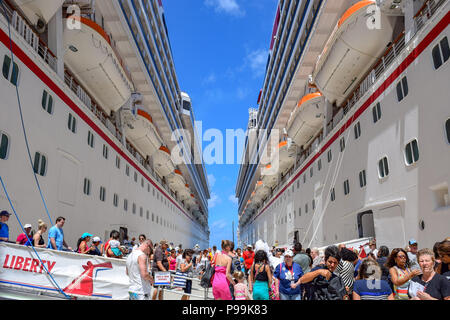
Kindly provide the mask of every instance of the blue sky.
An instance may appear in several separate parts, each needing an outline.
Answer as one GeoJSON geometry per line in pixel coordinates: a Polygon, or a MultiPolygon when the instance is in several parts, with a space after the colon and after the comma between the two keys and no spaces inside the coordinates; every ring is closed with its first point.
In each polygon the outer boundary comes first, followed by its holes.
{"type": "MultiPolygon", "coordinates": [[[[164,0],[163,5],[180,89],[188,93],[192,100],[196,121],[202,121],[203,131],[213,128],[219,129],[225,138],[225,129],[246,129],[248,120],[248,109],[256,106],[258,95],[263,83],[271,36],[278,0],[164,0]]],[[[238,225],[237,204],[235,197],[235,188],[239,165],[212,164],[206,166],[210,186],[211,198],[209,205],[210,244],[219,246],[222,239],[232,239],[232,221],[234,220],[236,230],[238,225]]],[[[239,162],[242,150],[235,150],[235,163],[239,162]]],[[[203,149],[212,142],[203,141],[203,149]]],[[[227,153],[223,150],[223,163],[227,153]]]]}

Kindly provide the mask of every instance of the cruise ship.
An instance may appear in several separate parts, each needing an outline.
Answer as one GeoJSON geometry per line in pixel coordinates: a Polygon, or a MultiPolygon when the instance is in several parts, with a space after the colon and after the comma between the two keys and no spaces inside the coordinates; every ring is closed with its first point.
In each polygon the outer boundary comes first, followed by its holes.
{"type": "MultiPolygon", "coordinates": [[[[188,94],[181,91],[176,72],[161,0],[0,0],[0,62],[3,70],[0,79],[1,114],[0,121],[0,175],[10,199],[22,223],[30,223],[37,231],[37,220],[42,219],[50,228],[58,216],[66,217],[64,232],[66,241],[73,249],[78,239],[85,231],[107,240],[112,229],[120,231],[122,240],[144,234],[153,241],[166,239],[175,245],[209,247],[208,211],[209,187],[196,133],[192,103],[188,94]]],[[[9,219],[10,240],[15,240],[21,229],[16,219],[9,219]]],[[[3,188],[0,193],[0,209],[13,212],[3,188]]]]}
{"type": "Polygon", "coordinates": [[[262,239],[270,245],[290,245],[298,241],[305,247],[319,247],[376,237],[377,244],[392,248],[405,247],[411,238],[416,239],[420,247],[430,247],[449,235],[450,217],[449,187],[450,181],[450,53],[449,44],[450,0],[388,0],[366,1],[336,0],[280,0],[273,30],[264,82],[255,108],[250,109],[248,134],[235,192],[239,202],[239,242],[241,246],[262,239]]]}

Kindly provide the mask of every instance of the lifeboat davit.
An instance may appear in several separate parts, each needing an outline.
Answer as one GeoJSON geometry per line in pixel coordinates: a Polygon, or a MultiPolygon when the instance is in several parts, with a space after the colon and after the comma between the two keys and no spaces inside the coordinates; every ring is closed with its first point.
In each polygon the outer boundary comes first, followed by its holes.
{"type": "Polygon", "coordinates": [[[153,160],[154,168],[160,176],[165,177],[171,174],[175,169],[172,161],[170,152],[168,148],[164,146],[161,146],[153,155],[153,160]]]}
{"type": "Polygon", "coordinates": [[[64,22],[64,41],[65,51],[64,60],[76,77],[81,83],[85,89],[89,91],[102,108],[108,113],[111,111],[116,111],[124,105],[130,97],[133,90],[133,86],[124,68],[120,59],[111,45],[111,39],[101,27],[93,21],[83,17],[75,19],[80,21],[81,27],[79,30],[75,28],[72,30],[67,28],[67,18],[64,22]]]}
{"type": "Polygon", "coordinates": [[[360,1],[348,9],[341,18],[329,39],[322,53],[319,57],[312,78],[314,83],[327,100],[340,106],[359,83],[373,65],[385,51],[387,44],[391,42],[394,28],[394,18],[382,13],[379,14],[380,20],[379,28],[374,24],[373,28],[369,29],[371,19],[378,17],[376,12],[374,17],[369,15],[370,6],[376,5],[374,1],[360,1]]]}
{"type": "Polygon", "coordinates": [[[296,156],[296,146],[292,143],[290,139],[285,141],[280,142],[277,147],[276,146],[272,152],[271,159],[271,165],[274,170],[278,169],[278,173],[282,174],[286,171],[294,164],[296,156]],[[278,163],[278,167],[276,166],[278,163]]]}
{"type": "Polygon", "coordinates": [[[38,28],[39,26],[38,22],[41,18],[46,25],[55,14],[62,6],[65,0],[54,0],[50,1],[46,0],[16,0],[16,5],[20,8],[30,21],[33,25],[37,25],[38,28]]]}
{"type": "Polygon", "coordinates": [[[152,118],[148,112],[138,107],[135,114],[128,109],[124,109],[123,115],[124,125],[125,134],[130,141],[141,151],[146,155],[150,156],[162,145],[162,140],[157,131],[153,123],[152,118]]]}
{"type": "Polygon", "coordinates": [[[262,181],[264,185],[270,188],[272,188],[277,184],[278,180],[278,170],[274,169],[271,164],[267,164],[261,171],[262,181]]]}
{"type": "Polygon", "coordinates": [[[168,181],[169,187],[171,187],[174,191],[179,192],[187,189],[185,188],[186,183],[184,178],[180,170],[176,169],[173,173],[169,175],[167,179],[168,181]]]}
{"type": "Polygon", "coordinates": [[[323,126],[323,122],[325,115],[324,111],[325,101],[323,95],[319,92],[306,94],[299,102],[296,108],[292,113],[287,125],[288,131],[288,135],[296,145],[301,146],[307,143],[317,132],[323,126]]]}

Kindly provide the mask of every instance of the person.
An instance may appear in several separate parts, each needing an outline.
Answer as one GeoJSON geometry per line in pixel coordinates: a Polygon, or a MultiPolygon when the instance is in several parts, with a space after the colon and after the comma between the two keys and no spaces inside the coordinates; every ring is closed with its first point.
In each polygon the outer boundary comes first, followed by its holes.
{"type": "Polygon", "coordinates": [[[134,244],[133,249],[134,250],[138,248],[146,239],[146,238],[145,234],[140,234],[138,238],[139,243],[134,244]]]}
{"type": "Polygon", "coordinates": [[[227,240],[222,240],[221,246],[223,251],[216,253],[211,264],[215,267],[215,271],[212,282],[212,289],[213,295],[215,300],[232,300],[231,292],[229,287],[233,280],[230,273],[232,261],[228,254],[230,250],[231,246],[231,241],[227,240]]]}
{"type": "Polygon", "coordinates": [[[184,252],[180,247],[176,247],[175,250],[177,252],[176,259],[176,269],[179,269],[180,264],[183,258],[183,252],[184,252]]]}
{"type": "Polygon", "coordinates": [[[65,218],[60,216],[56,220],[56,221],[55,225],[51,227],[49,231],[47,248],[61,251],[65,249],[66,247],[68,251],[73,251],[73,249],[69,246],[67,244],[64,239],[64,235],[63,228],[66,219],[65,218]]]}
{"type": "MultiPolygon", "coordinates": [[[[274,277],[279,280],[279,292],[280,300],[302,300],[300,278],[304,275],[301,265],[295,262],[293,258],[294,254],[291,250],[287,249],[284,255],[284,262],[275,268],[274,273],[274,277]]],[[[299,243],[295,244],[298,245],[299,243]]],[[[309,268],[309,261],[308,266],[309,268]]]]}
{"type": "Polygon", "coordinates": [[[432,250],[428,249],[422,249],[418,251],[417,256],[418,262],[422,272],[422,275],[417,275],[409,281],[408,296],[413,300],[450,300],[450,283],[447,278],[435,272],[434,267],[434,254],[432,250]]]}
{"type": "Polygon", "coordinates": [[[236,251],[236,253],[239,258],[240,265],[241,267],[240,271],[241,271],[245,273],[245,269],[244,258],[242,256],[242,250],[241,248],[237,248],[236,251]]]}
{"type": "Polygon", "coordinates": [[[273,279],[272,278],[272,272],[270,268],[269,261],[267,254],[264,250],[258,250],[254,256],[254,262],[250,269],[248,280],[249,290],[253,295],[253,300],[269,300],[269,288],[271,288],[273,279]]]}
{"type": "Polygon", "coordinates": [[[215,255],[217,251],[217,247],[214,245],[212,248],[212,256],[214,256],[215,255]]]}
{"type": "MultiPolygon", "coordinates": [[[[159,245],[154,252],[153,265],[152,267],[153,277],[155,272],[167,272],[169,269],[169,263],[165,253],[168,247],[168,243],[167,240],[161,240],[159,245]]],[[[163,300],[163,290],[161,290],[160,289],[158,298],[159,300],[163,300]]],[[[159,290],[154,290],[152,298],[152,300],[156,300],[157,296],[157,291],[159,290]]]]}
{"type": "Polygon", "coordinates": [[[113,258],[117,258],[121,259],[126,252],[121,246],[120,243],[120,241],[116,239],[112,239],[114,240],[109,241],[110,249],[113,253],[114,254],[113,258]]]}
{"type": "Polygon", "coordinates": [[[411,270],[420,270],[420,266],[418,265],[417,256],[418,248],[418,244],[416,240],[414,239],[410,239],[408,243],[409,243],[409,249],[407,253],[410,262],[410,266],[411,270]]]}
{"type": "Polygon", "coordinates": [[[376,241],[377,240],[373,239],[369,241],[369,247],[371,250],[371,252],[369,253],[373,254],[373,258],[375,259],[378,258],[378,250],[376,245],[376,241]]]}
{"type": "Polygon", "coordinates": [[[305,252],[309,259],[309,269],[310,271],[313,261],[313,259],[311,255],[311,249],[309,248],[308,247],[305,251],[305,252]]]}
{"type": "Polygon", "coordinates": [[[44,248],[46,247],[45,242],[43,238],[43,234],[47,231],[47,224],[45,223],[40,219],[38,221],[38,230],[33,236],[33,242],[34,246],[40,248],[44,248]]]}
{"type": "Polygon", "coordinates": [[[196,268],[197,264],[198,260],[199,262],[198,258],[201,253],[200,248],[198,244],[197,244],[194,246],[192,259],[193,261],[193,265],[194,269],[196,268]]]}
{"type": "Polygon", "coordinates": [[[358,260],[358,255],[351,250],[346,248],[342,248],[340,252],[341,259],[336,269],[336,274],[341,277],[345,285],[350,297],[353,289],[354,279],[354,267],[358,260]]]}
{"type": "Polygon", "coordinates": [[[251,245],[247,245],[247,250],[243,252],[244,263],[245,267],[246,276],[248,277],[249,272],[254,262],[254,258],[255,254],[251,245]]]}
{"type": "Polygon", "coordinates": [[[318,248],[313,248],[311,251],[311,257],[313,258],[313,262],[311,268],[312,269],[316,267],[322,263],[320,255],[318,248]]]}
{"type": "Polygon", "coordinates": [[[20,233],[16,240],[16,244],[22,245],[29,246],[31,245],[32,237],[33,237],[31,233],[32,227],[32,225],[30,224],[25,224],[24,227],[25,233],[20,233]]]}
{"type": "Polygon", "coordinates": [[[176,271],[177,269],[177,264],[176,253],[175,249],[172,249],[169,256],[168,257],[169,267],[169,271],[176,271]]]}
{"type": "Polygon", "coordinates": [[[103,254],[107,257],[113,258],[115,255],[111,249],[110,245],[110,241],[114,240],[118,240],[120,238],[120,234],[119,231],[115,230],[112,230],[110,233],[110,237],[108,240],[104,245],[103,250],[104,251],[103,254]]]}
{"type": "Polygon", "coordinates": [[[437,269],[437,273],[444,276],[449,280],[450,280],[450,273],[449,269],[450,259],[450,240],[444,240],[438,245],[437,250],[441,261],[437,269]]]}
{"type": "Polygon", "coordinates": [[[334,246],[330,246],[325,249],[325,264],[321,264],[313,269],[308,273],[304,274],[300,279],[300,284],[309,284],[308,296],[308,300],[322,300],[335,299],[350,300],[344,285],[342,279],[334,273],[341,259],[338,247],[334,246]],[[332,294],[329,289],[329,285],[333,285],[333,292],[337,292],[332,294]]]}
{"type": "Polygon", "coordinates": [[[304,273],[306,273],[310,271],[310,260],[307,254],[302,253],[302,246],[300,242],[296,242],[294,246],[294,252],[295,256],[293,258],[293,262],[299,265],[304,273]]]}
{"type": "Polygon", "coordinates": [[[211,260],[210,259],[209,253],[207,249],[205,249],[202,254],[200,260],[199,264],[197,266],[197,270],[199,270],[201,275],[205,271],[210,264],[211,260]]]}
{"type": "MultiPolygon", "coordinates": [[[[183,254],[179,269],[182,273],[184,273],[186,277],[193,277],[193,261],[192,256],[193,252],[190,250],[185,250],[183,254]]],[[[190,296],[187,294],[191,294],[192,290],[192,280],[188,279],[185,280],[186,284],[184,290],[185,295],[182,296],[181,300],[189,300],[190,296]]]]}
{"type": "Polygon", "coordinates": [[[149,300],[150,295],[153,282],[153,278],[151,274],[149,274],[148,261],[153,246],[151,240],[144,240],[137,249],[133,250],[127,258],[126,263],[126,273],[129,278],[130,285],[129,286],[129,300],[149,300]]]}
{"type": "Polygon", "coordinates": [[[10,215],[10,214],[8,211],[4,210],[0,212],[0,242],[5,241],[3,242],[8,242],[9,240],[9,228],[6,222],[8,222],[10,215]]]}
{"type": "Polygon", "coordinates": [[[88,254],[92,249],[88,246],[90,239],[91,241],[92,236],[91,234],[85,232],[79,239],[77,243],[77,253],[88,254]]]}
{"type": "Polygon", "coordinates": [[[92,243],[91,250],[87,253],[91,255],[102,256],[102,251],[101,242],[102,244],[100,237],[97,236],[92,238],[92,243]]]}
{"type": "Polygon", "coordinates": [[[376,262],[377,262],[381,269],[382,274],[381,275],[381,280],[383,280],[388,281],[389,275],[389,270],[385,265],[388,259],[389,254],[389,250],[388,247],[384,246],[380,246],[380,247],[378,251],[376,262]]]}
{"type": "Polygon", "coordinates": [[[237,270],[236,270],[233,275],[233,276],[237,283],[234,286],[234,290],[235,300],[251,300],[250,295],[250,293],[247,286],[246,286],[244,282],[245,280],[245,275],[243,271],[237,270]]]}
{"type": "Polygon", "coordinates": [[[392,251],[385,265],[389,268],[390,280],[393,285],[393,291],[395,296],[395,300],[409,300],[408,291],[409,281],[413,278],[422,272],[419,270],[411,270],[409,266],[410,266],[410,262],[407,254],[405,250],[401,248],[396,248],[392,250],[392,251]]]}
{"type": "Polygon", "coordinates": [[[381,269],[377,262],[370,259],[365,259],[362,263],[359,272],[358,280],[355,281],[352,294],[353,300],[394,300],[394,295],[387,281],[381,279],[382,273],[381,269]]]}

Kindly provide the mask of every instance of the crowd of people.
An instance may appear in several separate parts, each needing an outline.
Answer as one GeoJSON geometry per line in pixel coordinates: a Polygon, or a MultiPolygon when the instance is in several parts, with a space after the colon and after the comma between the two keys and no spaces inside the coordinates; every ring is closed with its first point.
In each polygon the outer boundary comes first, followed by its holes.
{"type": "MultiPolygon", "coordinates": [[[[361,248],[348,248],[343,244],[327,247],[322,254],[315,248],[303,250],[301,243],[295,243],[292,247],[282,248],[270,247],[261,239],[253,245],[235,249],[232,241],[222,240],[220,252],[216,246],[201,250],[199,245],[186,249],[164,240],[154,244],[143,234],[139,235],[138,241],[125,239],[120,242],[120,233],[116,230],[111,231],[110,238],[103,243],[99,237],[86,232],[81,235],[74,250],[64,240],[63,228],[66,218],[58,217],[55,224],[48,230],[47,243],[44,239],[48,228],[42,220],[38,220],[37,231],[32,230],[32,224],[23,225],[24,232],[17,237],[16,244],[59,250],[116,258],[126,258],[127,274],[130,279],[129,295],[131,300],[143,300],[150,299],[152,288],[156,289],[154,281],[155,272],[174,272],[173,286],[184,289],[182,300],[188,300],[192,291],[192,279],[195,275],[201,278],[211,268],[214,272],[209,282],[215,300],[450,300],[450,237],[436,243],[432,249],[426,248],[419,249],[417,241],[411,239],[405,248],[395,248],[391,250],[385,246],[377,247],[375,239],[361,248]]],[[[5,210],[0,212],[0,241],[9,241],[9,229],[7,224],[10,214],[5,210]]],[[[153,290],[152,300],[163,299],[164,290],[153,290]]]]}

